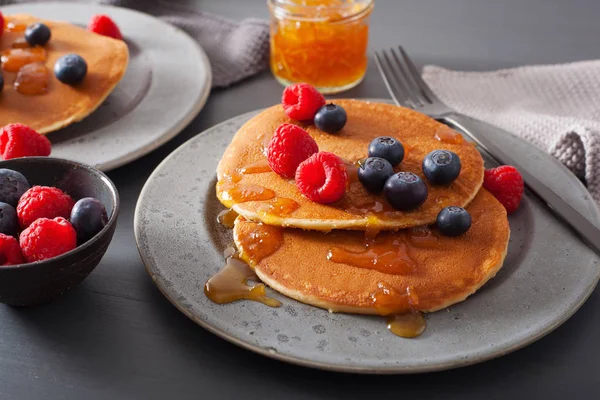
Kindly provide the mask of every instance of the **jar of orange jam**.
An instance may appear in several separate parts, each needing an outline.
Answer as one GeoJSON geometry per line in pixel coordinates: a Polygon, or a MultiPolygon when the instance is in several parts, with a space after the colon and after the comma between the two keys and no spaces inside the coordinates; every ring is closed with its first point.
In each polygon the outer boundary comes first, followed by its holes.
{"type": "Polygon", "coordinates": [[[310,83],[324,93],[337,93],[354,87],[363,79],[367,66],[367,49],[369,30],[369,18],[374,5],[374,0],[268,0],[271,17],[270,32],[270,65],[275,78],[284,85],[300,82],[310,83]]]}

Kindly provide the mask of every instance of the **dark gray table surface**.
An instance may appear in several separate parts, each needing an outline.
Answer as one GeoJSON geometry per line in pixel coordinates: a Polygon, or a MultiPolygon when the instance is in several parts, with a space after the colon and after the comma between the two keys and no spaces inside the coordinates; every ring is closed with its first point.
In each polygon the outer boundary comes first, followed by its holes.
{"type": "MultiPolygon", "coordinates": [[[[445,372],[408,376],[353,376],[307,369],[264,358],[235,346],[205,331],[176,310],[158,291],[146,273],[137,251],[133,233],[133,214],[137,198],[146,179],[161,160],[182,143],[203,130],[236,115],[276,103],[282,88],[266,72],[226,90],[215,90],[200,114],[179,136],[144,158],[109,173],[121,192],[122,211],[114,240],[100,265],[84,283],[54,303],[37,308],[19,309],[0,305],[0,399],[206,399],[320,399],[411,398],[444,399],[597,398],[600,384],[600,293],[597,289],[574,317],[550,335],[522,350],[479,365],[445,372]]],[[[600,2],[595,0],[562,1],[558,0],[376,0],[370,43],[372,49],[402,43],[420,64],[433,63],[451,68],[482,70],[536,63],[553,63],[599,58],[600,2]]],[[[265,1],[261,0],[189,1],[190,6],[235,18],[267,16],[265,1]]],[[[344,96],[353,97],[389,97],[372,64],[364,82],[344,96]]]]}

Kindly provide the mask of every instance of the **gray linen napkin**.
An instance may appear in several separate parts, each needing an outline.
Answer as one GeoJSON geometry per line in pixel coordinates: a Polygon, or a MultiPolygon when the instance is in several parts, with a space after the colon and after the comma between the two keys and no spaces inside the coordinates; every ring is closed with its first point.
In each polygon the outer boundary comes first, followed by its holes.
{"type": "Polygon", "coordinates": [[[593,198],[600,206],[600,60],[554,65],[530,66],[487,72],[468,72],[452,71],[435,66],[426,66],[423,71],[423,78],[444,103],[460,112],[505,129],[527,140],[556,157],[580,178],[584,179],[593,198]]]}
{"type": "MultiPolygon", "coordinates": [[[[268,66],[269,46],[269,27],[267,22],[261,19],[249,18],[238,22],[223,18],[209,13],[201,12],[186,8],[177,2],[164,0],[88,0],[84,2],[106,4],[132,8],[156,16],[165,21],[177,26],[196,39],[207,54],[212,68],[213,79],[212,87],[225,87],[260,72],[268,66]]],[[[23,0],[0,0],[0,5],[23,2],[23,0]]]]}

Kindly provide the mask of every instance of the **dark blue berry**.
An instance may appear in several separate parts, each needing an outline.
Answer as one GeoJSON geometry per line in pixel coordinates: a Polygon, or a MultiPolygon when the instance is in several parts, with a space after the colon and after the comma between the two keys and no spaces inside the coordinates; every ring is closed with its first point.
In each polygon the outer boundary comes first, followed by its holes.
{"type": "Polygon", "coordinates": [[[26,178],[19,172],[8,169],[0,169],[0,202],[8,203],[14,207],[16,207],[18,202],[21,197],[30,187],[30,185],[26,178]]]}
{"type": "Polygon", "coordinates": [[[108,221],[107,213],[104,205],[98,199],[88,197],[87,198],[83,198],[76,202],[71,212],[70,221],[77,233],[78,244],[83,244],[93,237],[104,228],[108,221]]]}
{"type": "Polygon", "coordinates": [[[82,57],[76,54],[67,54],[56,61],[54,68],[54,72],[57,79],[66,84],[74,85],[82,81],[87,73],[87,63],[82,57]]]}
{"type": "Polygon", "coordinates": [[[437,217],[437,224],[438,228],[443,235],[452,237],[461,235],[470,229],[472,221],[471,216],[468,211],[463,208],[455,206],[450,206],[441,210],[437,217]]]}
{"type": "Polygon", "coordinates": [[[423,204],[427,198],[428,194],[428,189],[425,183],[421,178],[414,174],[409,172],[400,172],[390,177],[385,184],[384,189],[384,195],[392,207],[398,210],[405,211],[411,210],[416,208],[423,204]]]}
{"type": "Polygon", "coordinates": [[[13,236],[17,234],[19,225],[17,215],[15,208],[11,205],[0,201],[0,233],[13,236]]]}
{"type": "Polygon", "coordinates": [[[401,142],[391,137],[378,137],[371,141],[368,150],[369,157],[378,157],[386,159],[394,167],[400,164],[404,158],[405,152],[404,148],[401,142]]]}
{"type": "Polygon", "coordinates": [[[345,125],[347,121],[347,115],[345,111],[341,106],[331,103],[320,108],[315,115],[314,120],[316,127],[322,131],[329,133],[334,133],[340,131],[345,125]]]}
{"type": "Polygon", "coordinates": [[[2,92],[4,84],[4,79],[2,75],[0,73],[0,92],[2,92]]]}
{"type": "Polygon", "coordinates": [[[357,172],[359,180],[368,191],[375,193],[381,192],[386,182],[394,173],[392,165],[385,159],[377,157],[368,157],[360,166],[357,172]]]}
{"type": "Polygon", "coordinates": [[[51,36],[51,32],[48,26],[42,23],[35,23],[28,26],[26,30],[24,35],[26,40],[30,46],[37,46],[35,45],[43,46],[49,41],[51,36]]]}
{"type": "Polygon", "coordinates": [[[461,171],[461,164],[459,156],[455,153],[447,150],[434,150],[425,157],[422,164],[422,169],[428,181],[435,185],[447,185],[453,182],[459,175],[461,171]]]}

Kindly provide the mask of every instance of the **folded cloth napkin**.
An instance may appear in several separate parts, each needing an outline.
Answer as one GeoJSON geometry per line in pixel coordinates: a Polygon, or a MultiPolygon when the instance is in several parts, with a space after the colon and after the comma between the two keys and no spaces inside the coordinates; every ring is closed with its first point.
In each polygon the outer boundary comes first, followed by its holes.
{"type": "MultiPolygon", "coordinates": [[[[177,26],[197,40],[208,56],[212,69],[213,78],[212,87],[225,87],[260,72],[268,66],[269,46],[269,27],[267,22],[263,20],[252,18],[245,19],[239,22],[229,20],[215,15],[186,8],[179,2],[164,0],[88,0],[87,3],[97,3],[113,5],[131,8],[154,15],[165,21],[177,26]]],[[[0,0],[0,5],[23,2],[23,0],[0,0]]]]}
{"type": "Polygon", "coordinates": [[[445,104],[461,113],[490,123],[513,133],[527,140],[556,157],[585,182],[596,203],[600,205],[600,60],[556,65],[530,66],[487,72],[466,72],[452,71],[435,66],[425,66],[422,77],[445,104]]]}

